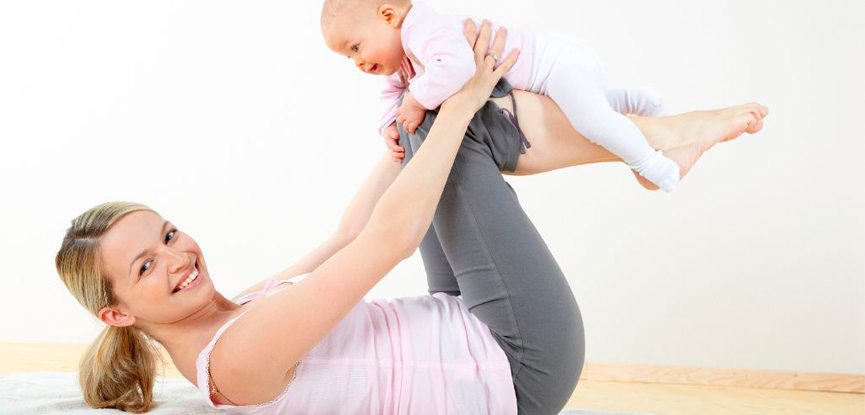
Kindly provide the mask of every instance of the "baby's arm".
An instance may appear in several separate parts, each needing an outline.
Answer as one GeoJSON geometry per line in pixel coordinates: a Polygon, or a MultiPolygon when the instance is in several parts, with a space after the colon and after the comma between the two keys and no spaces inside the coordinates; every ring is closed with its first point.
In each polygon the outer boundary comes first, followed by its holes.
{"type": "Polygon", "coordinates": [[[442,102],[459,90],[464,83],[474,75],[475,69],[473,52],[460,31],[453,30],[449,28],[436,28],[437,30],[426,30],[418,29],[418,33],[411,33],[409,38],[407,54],[413,53],[425,71],[413,80],[409,86],[409,90],[415,100],[425,109],[434,109],[439,107],[442,102]]]}
{"type": "Polygon", "coordinates": [[[437,108],[442,102],[457,91],[474,74],[473,53],[462,34],[447,28],[435,28],[423,27],[410,34],[406,52],[416,64],[423,66],[424,72],[413,79],[397,112],[397,121],[407,131],[412,134],[422,122],[426,111],[437,108]]]}
{"type": "Polygon", "coordinates": [[[385,85],[380,95],[380,99],[384,107],[384,111],[379,124],[379,134],[385,136],[385,130],[396,121],[397,113],[400,106],[400,101],[402,96],[405,91],[405,84],[397,74],[385,77],[385,85]]]}
{"type": "Polygon", "coordinates": [[[386,84],[380,96],[381,101],[384,103],[385,110],[379,124],[379,132],[385,141],[386,145],[391,152],[392,158],[396,161],[401,161],[404,156],[404,148],[398,145],[399,134],[396,128],[396,120],[398,111],[400,107],[400,100],[405,90],[405,82],[397,75],[393,75],[385,78],[386,84]]]}

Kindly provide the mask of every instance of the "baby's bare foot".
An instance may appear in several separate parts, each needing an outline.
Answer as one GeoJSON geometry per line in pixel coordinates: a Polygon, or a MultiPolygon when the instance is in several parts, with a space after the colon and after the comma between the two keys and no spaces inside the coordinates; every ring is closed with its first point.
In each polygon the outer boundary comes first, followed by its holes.
{"type": "Polygon", "coordinates": [[[674,116],[679,120],[672,120],[671,129],[674,135],[682,139],[682,143],[664,151],[665,155],[677,163],[680,167],[680,177],[684,177],[706,150],[718,143],[735,139],[745,133],[753,134],[761,130],[763,126],[762,119],[768,115],[768,109],[760,104],[751,103],[743,105],[712,111],[698,111],[674,116]]]}

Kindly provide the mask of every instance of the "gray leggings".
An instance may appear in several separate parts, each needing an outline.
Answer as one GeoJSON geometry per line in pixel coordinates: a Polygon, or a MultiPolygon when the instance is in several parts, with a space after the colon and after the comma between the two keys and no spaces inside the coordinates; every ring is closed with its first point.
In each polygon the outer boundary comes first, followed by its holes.
{"type": "MultiPolygon", "coordinates": [[[[488,326],[509,360],[520,414],[556,414],[562,409],[575,389],[584,362],[584,331],[580,312],[567,281],[541,237],[521,207],[513,190],[503,179],[500,171],[513,171],[520,151],[528,145],[518,128],[518,122],[489,101],[473,118],[457,156],[430,228],[419,247],[427,273],[429,291],[460,295],[471,312],[488,326]]],[[[406,150],[405,164],[415,153],[428,133],[436,114],[432,110],[413,136],[400,129],[400,143],[406,150]]],[[[501,83],[492,94],[497,97],[510,93],[510,86],[501,83]]]]}

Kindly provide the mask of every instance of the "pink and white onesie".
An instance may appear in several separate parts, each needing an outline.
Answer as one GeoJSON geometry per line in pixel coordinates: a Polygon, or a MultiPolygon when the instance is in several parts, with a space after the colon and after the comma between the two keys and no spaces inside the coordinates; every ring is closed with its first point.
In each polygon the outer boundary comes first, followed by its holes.
{"type": "MultiPolygon", "coordinates": [[[[627,89],[609,88],[603,66],[596,52],[584,42],[558,35],[540,33],[508,27],[508,34],[504,51],[520,49],[520,57],[505,77],[514,88],[546,95],[555,101],[567,117],[574,128],[588,139],[617,155],[642,176],[667,191],[672,191],[679,182],[679,169],[677,164],[649,145],[640,131],[624,114],[657,115],[662,112],[661,99],[649,89],[627,89]]],[[[381,96],[387,108],[380,124],[380,134],[395,121],[402,95],[407,88],[422,106],[428,109],[436,109],[445,100],[460,89],[475,73],[474,54],[463,35],[464,17],[438,14],[423,3],[414,2],[401,27],[401,41],[407,58],[400,70],[386,78],[387,85],[381,96]]]]}

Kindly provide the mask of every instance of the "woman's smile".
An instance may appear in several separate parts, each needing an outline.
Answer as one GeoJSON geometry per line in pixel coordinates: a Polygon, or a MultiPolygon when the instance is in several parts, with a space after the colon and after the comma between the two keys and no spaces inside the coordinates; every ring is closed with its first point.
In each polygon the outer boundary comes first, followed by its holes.
{"type": "Polygon", "coordinates": [[[200,272],[198,267],[198,263],[196,262],[192,270],[187,276],[187,277],[179,281],[172,292],[172,294],[193,288],[198,285],[203,278],[199,278],[200,272]]]}

